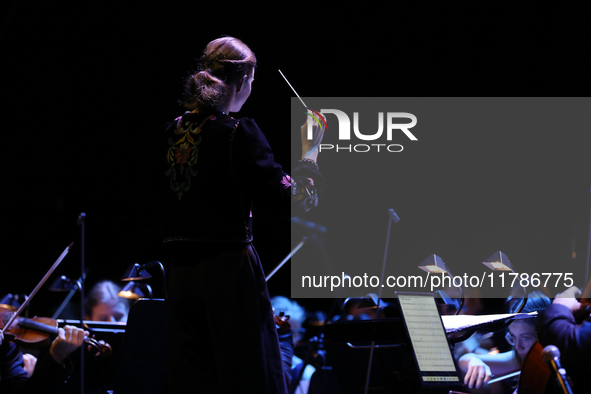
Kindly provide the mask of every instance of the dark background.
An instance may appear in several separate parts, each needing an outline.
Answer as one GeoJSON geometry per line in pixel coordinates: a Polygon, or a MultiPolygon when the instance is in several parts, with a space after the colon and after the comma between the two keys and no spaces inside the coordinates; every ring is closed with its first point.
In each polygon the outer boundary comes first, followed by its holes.
{"type": "MultiPolygon", "coordinates": [[[[103,278],[118,279],[129,264],[153,259],[147,249],[139,250],[135,205],[142,172],[142,160],[147,138],[183,111],[178,102],[182,95],[182,84],[207,42],[224,34],[239,37],[255,51],[259,62],[252,96],[237,116],[253,117],[268,137],[280,163],[290,168],[289,100],[293,94],[276,70],[281,68],[301,96],[345,97],[380,96],[588,96],[591,64],[588,48],[589,28],[583,9],[506,8],[496,5],[420,5],[416,6],[360,4],[348,7],[323,3],[294,3],[289,6],[192,2],[127,1],[116,5],[100,2],[52,3],[35,0],[4,1],[0,35],[2,67],[0,90],[2,94],[4,253],[0,275],[0,293],[29,293],[66,246],[73,241],[75,246],[54,275],[79,276],[80,230],[75,220],[82,211],[86,213],[86,264],[89,270],[87,286],[103,278]]],[[[578,268],[585,255],[589,209],[590,165],[587,135],[563,136],[560,130],[544,139],[557,144],[571,144],[576,150],[542,148],[539,154],[569,158],[569,179],[561,193],[549,196],[551,204],[539,207],[539,223],[512,216],[504,217],[515,237],[490,229],[491,218],[485,210],[474,222],[474,233],[491,238],[490,252],[506,249],[505,244],[516,237],[535,237],[553,255],[571,257],[572,242],[576,241],[578,268]],[[556,232],[528,233],[544,225],[559,226],[562,236],[547,236],[556,232]],[[549,224],[543,218],[561,218],[549,224]]],[[[256,246],[268,271],[289,252],[289,223],[279,223],[262,214],[255,225],[256,246]]],[[[33,306],[34,312],[51,314],[63,296],[41,291],[33,306]]],[[[289,266],[269,283],[271,293],[289,295],[289,266]]],[[[537,193],[521,189],[516,205],[531,206],[549,181],[540,176],[537,193]]],[[[332,185],[327,204],[340,193],[355,193],[354,184],[332,185]]],[[[528,139],[517,139],[512,148],[516,152],[535,143],[528,139]]],[[[325,301],[302,300],[309,309],[325,307],[325,301]]],[[[364,204],[351,207],[353,214],[361,215],[364,204]]],[[[507,137],[489,138],[491,146],[507,137]]],[[[495,175],[483,173],[482,184],[495,175]]],[[[383,230],[375,236],[383,246],[383,230]]],[[[453,232],[453,225],[441,232],[453,232]]],[[[320,211],[313,218],[322,219],[320,211]]]]}
{"type": "MultiPolygon", "coordinates": [[[[384,134],[377,141],[363,141],[352,135],[350,140],[338,140],[339,126],[334,115],[327,114],[328,129],[322,142],[335,146],[319,154],[319,163],[332,188],[318,210],[310,215],[329,229],[322,237],[329,256],[331,269],[327,269],[322,257],[320,245],[310,242],[292,260],[292,294],[302,297],[335,297],[336,291],[330,289],[330,283],[338,285],[339,279],[330,279],[328,288],[302,286],[302,276],[314,276],[316,286],[325,275],[375,276],[380,279],[388,227],[388,209],[394,208],[401,220],[391,228],[385,275],[406,276],[427,275],[416,267],[431,255],[438,254],[453,274],[462,277],[466,274],[477,279],[492,272],[480,263],[500,249],[511,262],[516,272],[524,274],[569,273],[571,283],[583,287],[584,264],[587,254],[588,215],[591,196],[587,190],[590,171],[586,131],[591,123],[590,98],[434,97],[358,98],[303,98],[307,105],[320,109],[338,108],[353,117],[353,111],[358,114],[360,131],[367,135],[376,133],[378,113],[407,111],[417,116],[417,124],[410,130],[419,140],[411,141],[400,131],[394,131],[389,142],[384,134]],[[363,152],[371,143],[396,144],[393,148],[402,152],[389,153],[383,145],[379,153],[375,146],[368,152],[363,152]],[[348,152],[349,146],[354,146],[360,152],[348,152]]],[[[505,284],[495,272],[494,286],[488,279],[481,293],[471,293],[472,297],[507,297],[513,278],[505,274],[505,284]]],[[[348,284],[341,295],[358,297],[381,290],[377,284],[357,287],[348,284]]],[[[570,285],[568,279],[547,280],[543,279],[552,295],[570,285]]],[[[383,288],[382,296],[392,297],[394,291],[425,291],[403,283],[401,288],[383,288]]],[[[300,101],[292,98],[292,111],[298,115],[303,111],[300,101]]],[[[301,226],[294,224],[291,235],[301,231],[301,226]]],[[[291,126],[297,128],[299,118],[291,126]]],[[[478,287],[473,279],[470,287],[478,287]]]]}

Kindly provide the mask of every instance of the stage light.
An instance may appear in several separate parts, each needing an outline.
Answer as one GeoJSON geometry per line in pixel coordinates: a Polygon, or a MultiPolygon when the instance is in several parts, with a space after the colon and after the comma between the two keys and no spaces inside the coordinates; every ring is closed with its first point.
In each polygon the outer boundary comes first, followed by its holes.
{"type": "MultiPolygon", "coordinates": [[[[510,272],[516,274],[514,269],[507,256],[501,251],[497,251],[482,262],[485,266],[489,267],[491,270],[496,271],[510,272]]],[[[523,292],[523,298],[521,298],[521,304],[517,309],[516,313],[520,313],[526,305],[528,297],[527,290],[524,286],[521,286],[521,281],[517,281],[522,288],[523,292]]],[[[513,299],[513,295],[510,295],[507,299],[505,303],[508,310],[510,307],[510,303],[513,299]]]]}
{"type": "Polygon", "coordinates": [[[497,252],[490,256],[484,261],[482,263],[489,268],[494,271],[508,271],[515,272],[508,258],[505,254],[498,250],[497,252]]]}
{"type": "Polygon", "coordinates": [[[446,266],[441,258],[437,255],[433,254],[423,261],[418,267],[423,270],[430,273],[446,273],[453,277],[446,266]]]}
{"type": "MultiPolygon", "coordinates": [[[[419,268],[429,273],[440,274],[445,274],[449,275],[453,282],[454,277],[441,258],[437,255],[433,254],[423,261],[418,267],[419,268]]],[[[437,290],[436,293],[439,294],[446,304],[454,304],[456,308],[455,315],[459,314],[463,307],[465,299],[463,288],[462,286],[457,286],[453,285],[461,292],[461,299],[459,305],[454,301],[450,298],[444,290],[437,290]]]]}
{"type": "Polygon", "coordinates": [[[135,300],[142,298],[146,298],[146,294],[149,299],[153,299],[151,287],[147,284],[141,283],[137,283],[133,281],[129,281],[126,285],[117,295],[123,298],[135,300]]]}
{"type": "Polygon", "coordinates": [[[80,287],[80,281],[74,281],[70,279],[65,276],[60,276],[62,277],[57,278],[47,290],[56,292],[73,291],[77,291],[80,287]]]}
{"type": "Polygon", "coordinates": [[[146,270],[147,269],[155,266],[159,266],[162,274],[162,279],[164,298],[167,299],[166,282],[166,276],[164,268],[162,264],[158,261],[153,261],[146,264],[142,265],[136,263],[130,266],[125,273],[121,279],[121,281],[137,281],[149,279],[152,277],[146,270]]]}

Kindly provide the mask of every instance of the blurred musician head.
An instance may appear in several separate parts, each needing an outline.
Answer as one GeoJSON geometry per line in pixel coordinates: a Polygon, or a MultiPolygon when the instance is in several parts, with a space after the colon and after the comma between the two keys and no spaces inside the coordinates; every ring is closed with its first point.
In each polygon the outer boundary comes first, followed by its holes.
{"type": "Polygon", "coordinates": [[[86,316],[86,320],[109,322],[127,322],[127,318],[129,310],[129,305],[127,300],[117,295],[121,288],[111,281],[106,280],[96,283],[86,298],[85,304],[86,316]]]}

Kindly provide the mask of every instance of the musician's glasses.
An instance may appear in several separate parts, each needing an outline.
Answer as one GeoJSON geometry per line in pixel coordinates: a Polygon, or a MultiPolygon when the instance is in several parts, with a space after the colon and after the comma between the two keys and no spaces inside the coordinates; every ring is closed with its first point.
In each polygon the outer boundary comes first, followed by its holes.
{"type": "Polygon", "coordinates": [[[524,347],[528,347],[532,345],[536,340],[535,336],[527,334],[525,335],[515,336],[510,332],[508,331],[505,337],[508,343],[513,346],[519,341],[524,347]]]}

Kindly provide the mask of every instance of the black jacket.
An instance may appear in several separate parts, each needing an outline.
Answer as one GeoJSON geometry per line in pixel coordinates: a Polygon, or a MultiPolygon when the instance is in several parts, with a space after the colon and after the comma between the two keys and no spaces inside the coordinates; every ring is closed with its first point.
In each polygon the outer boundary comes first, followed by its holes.
{"type": "Polygon", "coordinates": [[[305,211],[318,202],[318,194],[325,190],[324,181],[316,164],[307,161],[299,162],[293,171],[293,178],[282,170],[281,166],[275,162],[272,151],[266,138],[253,120],[248,118],[236,119],[216,111],[208,114],[187,113],[166,125],[158,139],[150,183],[156,188],[152,193],[156,198],[154,203],[162,237],[165,242],[180,240],[206,242],[250,242],[252,238],[252,207],[254,202],[281,216],[290,217],[293,210],[305,211]]]}

